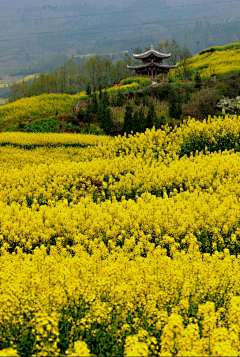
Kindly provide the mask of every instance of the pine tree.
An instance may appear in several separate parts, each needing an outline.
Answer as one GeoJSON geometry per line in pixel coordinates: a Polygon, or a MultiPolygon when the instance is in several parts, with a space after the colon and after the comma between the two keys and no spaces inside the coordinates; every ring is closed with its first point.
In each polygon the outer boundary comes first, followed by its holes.
{"type": "Polygon", "coordinates": [[[149,101],[148,97],[144,92],[144,95],[142,101],[143,106],[148,106],[149,105],[149,101]]]}
{"type": "Polygon", "coordinates": [[[88,82],[86,89],[86,95],[90,96],[91,98],[92,93],[90,84],[88,82]]]}
{"type": "Polygon", "coordinates": [[[85,120],[86,122],[89,126],[90,129],[90,125],[93,120],[93,116],[92,112],[91,103],[90,104],[88,101],[86,110],[85,115],[85,120]]]}
{"type": "Polygon", "coordinates": [[[141,107],[138,114],[139,131],[140,132],[145,132],[146,126],[146,122],[145,124],[146,119],[144,114],[144,110],[143,107],[141,107]]]}
{"type": "Polygon", "coordinates": [[[99,98],[101,102],[102,99],[102,86],[100,82],[99,89],[99,98]]]}
{"type": "Polygon", "coordinates": [[[92,104],[91,102],[92,108],[92,112],[96,114],[98,110],[98,102],[96,92],[94,92],[92,96],[92,104]]]}
{"type": "Polygon", "coordinates": [[[110,104],[109,98],[108,94],[106,90],[105,89],[103,93],[102,104],[105,108],[109,106],[110,104]]]}
{"type": "Polygon", "coordinates": [[[139,130],[139,120],[138,111],[135,111],[132,118],[132,130],[134,134],[137,132],[142,132],[140,131],[139,130]]]}
{"type": "Polygon", "coordinates": [[[79,122],[81,122],[85,123],[86,122],[85,115],[86,117],[86,112],[84,110],[80,109],[77,113],[77,118],[79,122]]]}
{"type": "Polygon", "coordinates": [[[182,105],[180,96],[177,94],[175,90],[173,90],[171,95],[169,99],[169,113],[170,117],[176,119],[180,119],[182,114],[182,105]]]}
{"type": "Polygon", "coordinates": [[[134,101],[135,105],[139,106],[141,103],[141,99],[139,93],[136,93],[135,96],[135,100],[134,101]]]}
{"type": "Polygon", "coordinates": [[[103,129],[104,128],[106,133],[109,134],[110,134],[110,132],[113,126],[112,112],[110,108],[108,108],[105,110],[104,121],[104,125],[103,129]]]}
{"type": "Polygon", "coordinates": [[[146,127],[150,129],[152,128],[154,124],[157,120],[157,116],[154,105],[155,104],[151,103],[149,109],[146,120],[146,127]]]}
{"type": "Polygon", "coordinates": [[[194,78],[195,84],[195,88],[200,89],[202,88],[202,79],[199,73],[200,72],[197,72],[194,78]]]}
{"type": "Polygon", "coordinates": [[[133,110],[131,106],[127,106],[126,109],[124,117],[123,129],[123,133],[130,134],[130,133],[132,129],[132,112],[133,110]]]}
{"type": "Polygon", "coordinates": [[[124,98],[122,93],[120,92],[119,91],[117,95],[116,106],[121,107],[124,105],[124,98]]]}

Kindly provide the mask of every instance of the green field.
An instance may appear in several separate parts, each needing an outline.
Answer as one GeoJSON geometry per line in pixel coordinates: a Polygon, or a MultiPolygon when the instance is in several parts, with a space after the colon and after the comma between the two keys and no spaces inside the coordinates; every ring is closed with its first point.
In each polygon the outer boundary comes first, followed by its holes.
{"type": "Polygon", "coordinates": [[[26,76],[22,75],[8,76],[4,78],[0,79],[0,88],[4,88],[4,86],[8,86],[14,83],[18,83],[24,80],[24,81],[28,81],[34,78],[40,74],[37,73],[35,74],[34,74],[26,76]]]}

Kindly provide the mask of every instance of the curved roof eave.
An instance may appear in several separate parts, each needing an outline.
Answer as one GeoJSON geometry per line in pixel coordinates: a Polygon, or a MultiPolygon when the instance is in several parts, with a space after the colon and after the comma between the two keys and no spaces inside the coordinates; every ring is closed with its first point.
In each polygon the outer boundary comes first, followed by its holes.
{"type": "Polygon", "coordinates": [[[153,49],[151,49],[141,54],[133,54],[133,57],[137,59],[141,59],[146,58],[150,56],[152,54],[156,57],[164,59],[165,58],[169,58],[171,56],[171,52],[170,54],[164,54],[157,51],[153,49]]]}
{"type": "Polygon", "coordinates": [[[127,68],[130,69],[136,69],[147,68],[151,65],[156,66],[160,68],[172,69],[177,68],[177,65],[169,65],[163,64],[151,63],[152,62],[141,65],[135,66],[131,66],[127,65],[127,68]]]}

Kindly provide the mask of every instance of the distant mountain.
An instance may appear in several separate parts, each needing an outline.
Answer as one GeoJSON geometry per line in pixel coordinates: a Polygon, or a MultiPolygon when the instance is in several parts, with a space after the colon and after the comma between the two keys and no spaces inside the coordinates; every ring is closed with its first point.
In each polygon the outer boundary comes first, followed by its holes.
{"type": "Polygon", "coordinates": [[[186,44],[194,54],[206,47],[213,45],[220,45],[238,41],[239,27],[236,20],[236,15],[240,9],[240,2],[236,1],[220,2],[216,3],[216,0],[207,0],[200,6],[198,0],[144,0],[130,0],[126,1],[112,0],[85,0],[80,1],[72,0],[41,0],[37,1],[25,0],[2,0],[0,6],[1,15],[0,26],[0,76],[12,73],[20,73],[29,74],[42,71],[41,64],[43,60],[47,61],[54,56],[72,56],[93,53],[111,53],[126,50],[130,50],[134,47],[139,46],[143,47],[173,38],[177,38],[181,45],[186,44]]]}

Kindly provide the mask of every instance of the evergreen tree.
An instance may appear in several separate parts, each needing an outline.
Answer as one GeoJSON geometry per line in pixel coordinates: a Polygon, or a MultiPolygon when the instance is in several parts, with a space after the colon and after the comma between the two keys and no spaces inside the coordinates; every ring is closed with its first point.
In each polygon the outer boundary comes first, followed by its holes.
{"type": "Polygon", "coordinates": [[[122,93],[120,92],[119,91],[117,95],[116,106],[121,107],[124,105],[124,98],[122,93]]]}
{"type": "Polygon", "coordinates": [[[197,72],[194,78],[195,84],[195,88],[200,89],[202,88],[202,79],[199,73],[200,72],[197,72]]]}
{"type": "Polygon", "coordinates": [[[171,95],[169,99],[169,113],[170,117],[176,119],[180,119],[182,114],[182,105],[180,96],[177,94],[175,90],[173,90],[171,95]]]}
{"type": "Polygon", "coordinates": [[[77,113],[77,118],[79,122],[83,122],[84,124],[86,122],[85,117],[86,115],[84,110],[80,109],[77,113]]]}
{"type": "Polygon", "coordinates": [[[103,127],[106,133],[106,134],[110,134],[110,132],[113,126],[113,123],[112,112],[110,108],[108,108],[105,110],[104,117],[104,123],[103,127]]]}
{"type": "Polygon", "coordinates": [[[102,99],[102,86],[100,82],[99,89],[99,98],[101,102],[102,99]]]}
{"type": "Polygon", "coordinates": [[[135,111],[132,118],[132,130],[134,134],[137,132],[141,132],[141,128],[139,131],[139,120],[138,111],[135,111]]]}
{"type": "Polygon", "coordinates": [[[92,93],[90,84],[88,82],[86,89],[86,95],[90,96],[91,98],[92,93]]]}
{"type": "Polygon", "coordinates": [[[142,101],[143,106],[148,106],[149,105],[149,101],[148,97],[144,92],[144,95],[142,101]]]}
{"type": "Polygon", "coordinates": [[[93,115],[91,105],[92,104],[88,103],[87,106],[85,114],[85,121],[89,126],[90,129],[90,125],[93,121],[93,115]]]}
{"type": "Polygon", "coordinates": [[[143,107],[141,107],[138,114],[139,131],[140,132],[144,132],[146,128],[146,122],[145,124],[146,119],[144,114],[144,110],[143,107]]]}
{"type": "Polygon", "coordinates": [[[100,106],[98,110],[97,116],[98,120],[101,124],[101,126],[104,130],[107,133],[105,134],[110,134],[110,132],[112,128],[114,123],[113,124],[112,112],[110,108],[105,108],[102,106],[100,106]]]}
{"type": "Polygon", "coordinates": [[[135,105],[139,106],[141,103],[141,99],[139,94],[138,91],[135,95],[135,100],[134,101],[135,105]]]}
{"type": "Polygon", "coordinates": [[[123,129],[123,133],[130,134],[130,133],[132,129],[132,112],[133,110],[131,106],[127,106],[126,109],[124,117],[123,129]]]}
{"type": "Polygon", "coordinates": [[[153,103],[151,103],[149,109],[146,120],[146,128],[147,128],[151,129],[156,121],[157,121],[157,116],[155,108],[153,103]]]}
{"type": "Polygon", "coordinates": [[[95,90],[92,96],[92,99],[91,104],[92,108],[91,108],[93,113],[96,114],[98,110],[98,102],[96,93],[95,90]]]}
{"type": "Polygon", "coordinates": [[[109,106],[110,104],[109,98],[108,94],[106,90],[105,89],[103,93],[102,104],[105,108],[109,106]]]}

